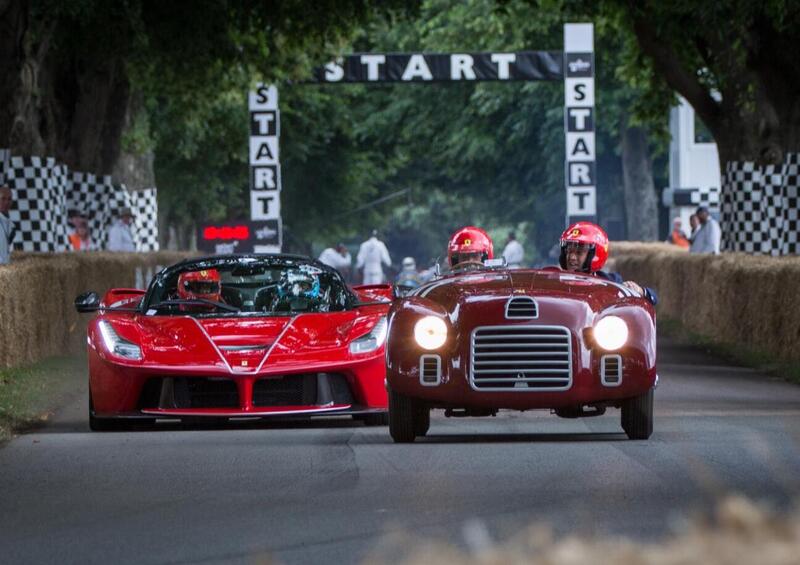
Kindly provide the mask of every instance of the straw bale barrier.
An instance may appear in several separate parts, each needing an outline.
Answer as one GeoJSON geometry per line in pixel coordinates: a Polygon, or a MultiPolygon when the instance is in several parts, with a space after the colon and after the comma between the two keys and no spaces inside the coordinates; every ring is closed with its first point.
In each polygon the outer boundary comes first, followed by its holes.
{"type": "Polygon", "coordinates": [[[137,283],[146,285],[157,268],[171,264],[189,256],[184,253],[167,252],[145,253],[93,253],[54,254],[15,253],[11,264],[0,266],[0,367],[10,367],[32,363],[50,356],[79,353],[85,349],[85,330],[89,315],[78,315],[73,306],[74,298],[83,291],[93,290],[102,294],[112,287],[135,287],[137,283]]]}
{"type": "Polygon", "coordinates": [[[679,321],[689,330],[720,343],[744,347],[774,356],[776,360],[793,363],[800,362],[800,261],[800,257],[769,257],[732,253],[717,255],[693,255],[668,244],[619,242],[611,244],[612,267],[628,279],[657,290],[660,302],[657,308],[659,315],[679,321]]]}

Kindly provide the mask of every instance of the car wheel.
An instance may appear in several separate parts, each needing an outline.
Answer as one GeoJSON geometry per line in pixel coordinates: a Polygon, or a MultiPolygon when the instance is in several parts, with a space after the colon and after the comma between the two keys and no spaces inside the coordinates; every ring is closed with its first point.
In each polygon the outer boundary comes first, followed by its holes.
{"type": "Polygon", "coordinates": [[[385,412],[381,413],[366,414],[354,416],[354,418],[363,422],[365,426],[373,427],[374,426],[385,426],[389,424],[389,414],[385,412]]]}
{"type": "Polygon", "coordinates": [[[430,427],[430,409],[426,406],[417,406],[417,413],[415,421],[415,435],[418,437],[424,437],[427,433],[430,427]]]}
{"type": "Polygon", "coordinates": [[[389,429],[392,439],[397,443],[409,443],[413,442],[417,434],[419,413],[416,403],[413,399],[400,394],[389,389],[389,429]]]}
{"type": "Polygon", "coordinates": [[[639,396],[624,401],[621,410],[621,424],[629,439],[634,440],[639,440],[648,439],[651,435],[653,431],[653,415],[654,395],[652,387],[645,393],[639,396]]]}

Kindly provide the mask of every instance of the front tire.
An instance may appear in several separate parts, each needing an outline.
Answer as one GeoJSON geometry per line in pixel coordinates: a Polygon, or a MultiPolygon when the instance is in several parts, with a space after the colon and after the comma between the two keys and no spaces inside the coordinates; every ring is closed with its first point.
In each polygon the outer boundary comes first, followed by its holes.
{"type": "Polygon", "coordinates": [[[417,405],[417,414],[415,420],[415,433],[417,437],[424,437],[427,433],[430,427],[430,408],[423,405],[417,405]]]}
{"type": "Polygon", "coordinates": [[[390,434],[395,443],[411,443],[415,440],[417,433],[421,426],[419,409],[416,402],[411,398],[400,394],[390,389],[389,392],[389,428],[390,434]]]}
{"type": "Polygon", "coordinates": [[[646,440],[652,435],[653,427],[654,388],[652,388],[645,393],[639,396],[624,401],[621,408],[621,424],[629,439],[634,440],[646,440]]]}

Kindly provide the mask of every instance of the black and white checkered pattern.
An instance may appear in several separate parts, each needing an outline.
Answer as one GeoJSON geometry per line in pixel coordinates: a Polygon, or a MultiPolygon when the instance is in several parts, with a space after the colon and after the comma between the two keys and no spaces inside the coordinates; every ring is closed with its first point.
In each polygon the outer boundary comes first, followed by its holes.
{"type": "Polygon", "coordinates": [[[14,205],[8,214],[16,229],[14,248],[25,251],[54,252],[70,250],[68,235],[70,229],[67,222],[68,211],[77,210],[88,218],[92,241],[96,248],[104,249],[107,245],[108,229],[119,208],[130,208],[134,215],[134,234],[138,251],[153,251],[158,249],[157,201],[155,188],[137,192],[128,192],[124,185],[114,185],[110,176],[96,176],[88,173],[72,172],[51,158],[7,156],[7,152],[0,151],[0,175],[14,191],[14,205]],[[3,166],[3,152],[8,163],[3,166]]]}
{"type": "Polygon", "coordinates": [[[717,187],[709,187],[707,188],[699,188],[699,194],[700,200],[698,206],[704,206],[708,208],[711,213],[720,212],[720,189],[717,187]]]}
{"type": "Polygon", "coordinates": [[[721,212],[721,226],[723,234],[722,249],[729,251],[737,251],[756,254],[787,255],[798,253],[798,196],[800,155],[790,154],[781,166],[760,166],[752,162],[731,162],[727,164],[723,179],[723,192],[721,212]]]}
{"type": "Polygon", "coordinates": [[[158,223],[157,192],[155,188],[141,190],[130,193],[135,219],[135,235],[137,250],[142,252],[155,251],[159,251],[158,232],[158,223]]]}
{"type": "Polygon", "coordinates": [[[5,180],[14,193],[14,204],[9,212],[9,216],[15,228],[14,248],[25,251],[44,252],[65,251],[69,249],[66,218],[67,214],[66,192],[67,180],[67,168],[50,158],[12,156],[8,160],[8,164],[4,172],[5,180]]]}

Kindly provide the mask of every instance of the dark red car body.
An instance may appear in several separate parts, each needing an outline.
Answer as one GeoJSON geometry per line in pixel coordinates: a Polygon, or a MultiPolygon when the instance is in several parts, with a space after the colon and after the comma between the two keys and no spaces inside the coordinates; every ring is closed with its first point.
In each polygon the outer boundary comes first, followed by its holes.
{"type": "Polygon", "coordinates": [[[390,311],[387,350],[387,377],[390,391],[421,409],[443,408],[453,415],[488,415],[499,409],[554,409],[560,415],[571,417],[590,415],[649,393],[657,382],[655,312],[650,302],[625,286],[596,277],[553,269],[535,270],[490,269],[451,275],[420,287],[394,303],[390,311]],[[630,334],[623,348],[605,352],[593,339],[592,328],[602,317],[612,314],[625,320],[630,334]],[[415,323],[426,315],[442,318],[448,328],[446,342],[439,349],[428,351],[419,346],[413,337],[415,323]]]}
{"type": "MultiPolygon", "coordinates": [[[[339,311],[240,317],[182,314],[160,314],[148,309],[148,292],[134,289],[112,289],[105,294],[97,314],[88,324],[88,350],[90,405],[90,418],[93,428],[127,419],[257,417],[297,415],[350,414],[363,417],[386,415],[384,345],[369,353],[351,353],[349,346],[352,341],[369,332],[387,312],[392,294],[392,286],[381,285],[351,289],[352,307],[339,311]],[[99,323],[109,322],[119,337],[140,347],[141,360],[127,359],[110,351],[101,334],[99,323]]],[[[309,259],[317,268],[330,269],[309,259]]]]}

